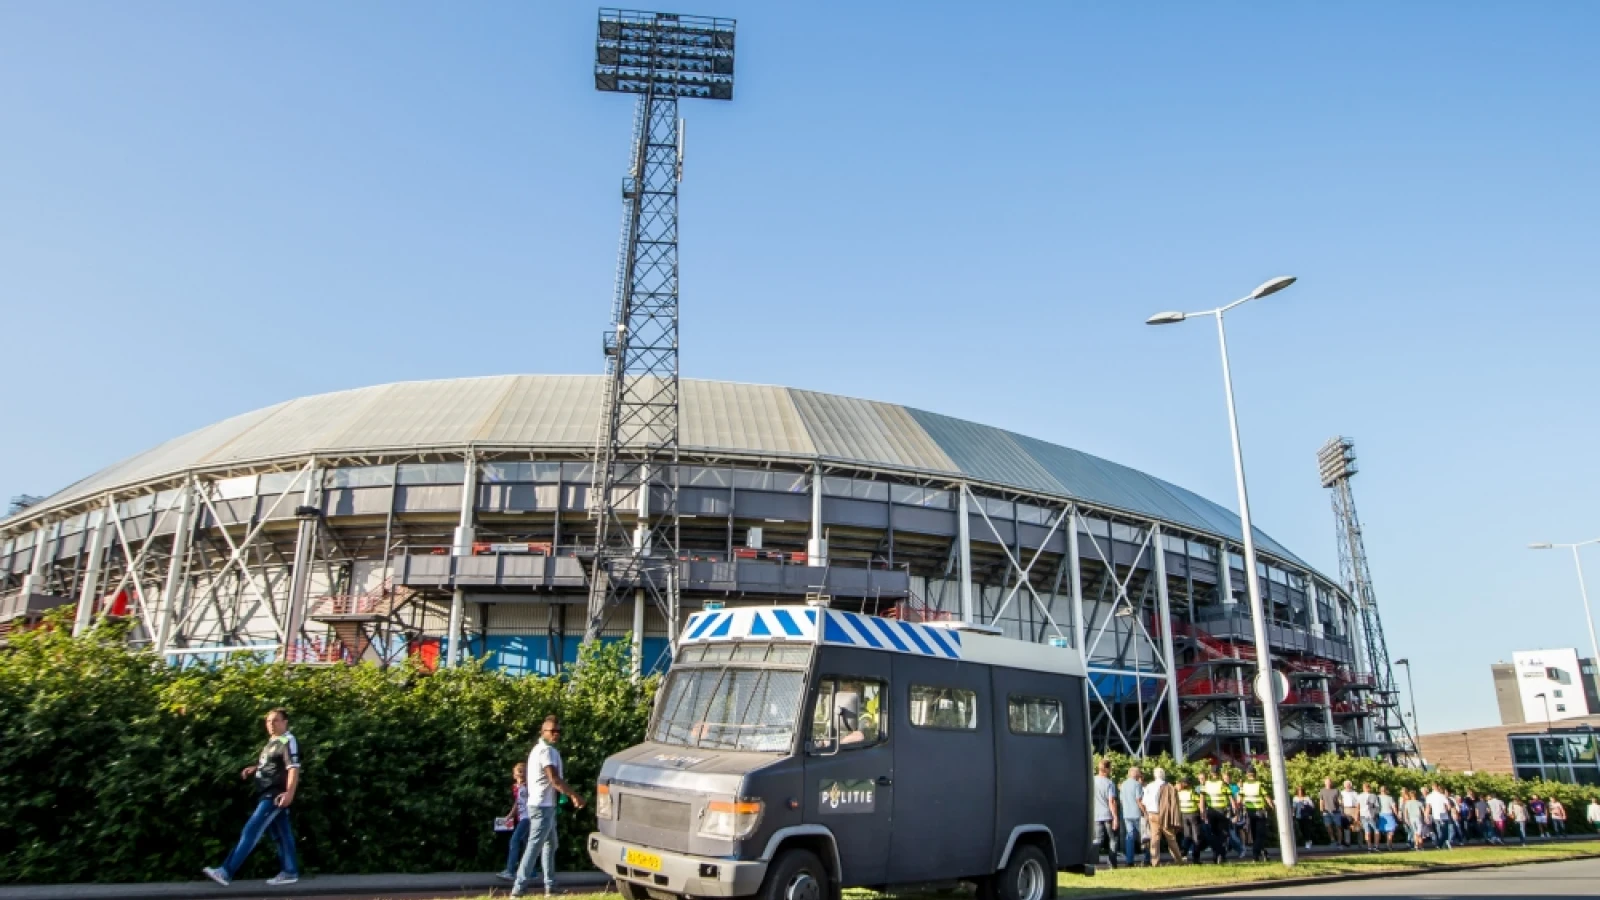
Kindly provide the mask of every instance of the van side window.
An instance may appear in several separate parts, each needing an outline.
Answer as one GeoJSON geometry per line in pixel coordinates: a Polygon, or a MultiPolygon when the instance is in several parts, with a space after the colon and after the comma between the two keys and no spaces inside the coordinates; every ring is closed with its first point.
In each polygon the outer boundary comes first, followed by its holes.
{"type": "Polygon", "coordinates": [[[813,752],[845,751],[875,745],[887,738],[888,724],[884,708],[885,686],[881,681],[849,678],[824,678],[819,682],[816,704],[813,710],[808,747],[813,752]]]}
{"type": "Polygon", "coordinates": [[[1026,696],[1008,696],[1008,713],[1009,727],[1012,733],[1022,735],[1058,735],[1063,734],[1062,706],[1059,700],[1053,698],[1026,696]]]}
{"type": "Polygon", "coordinates": [[[974,691],[966,689],[912,684],[909,689],[909,717],[912,725],[918,727],[957,730],[978,730],[977,697],[974,691]]]}

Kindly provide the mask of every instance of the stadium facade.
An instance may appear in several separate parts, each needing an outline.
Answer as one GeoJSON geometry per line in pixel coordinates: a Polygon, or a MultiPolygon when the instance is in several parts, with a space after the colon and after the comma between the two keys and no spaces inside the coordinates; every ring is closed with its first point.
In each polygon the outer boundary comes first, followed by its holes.
{"type": "MultiPolygon", "coordinates": [[[[242,651],[321,665],[420,656],[426,664],[450,664],[456,651],[513,672],[548,673],[574,660],[583,631],[593,534],[591,470],[604,386],[603,376],[505,376],[385,385],[293,400],[215,423],[97,473],[0,522],[0,620],[27,624],[51,606],[75,604],[78,628],[102,614],[133,618],[135,639],[180,660],[213,661],[242,651]]],[[[705,603],[827,602],[842,608],[920,620],[964,618],[1016,637],[1082,646],[1090,667],[1092,732],[1097,746],[1125,751],[1244,757],[1262,750],[1261,710],[1252,697],[1253,645],[1236,515],[1192,492],[1118,464],[1019,434],[897,405],[778,387],[687,380],[682,383],[678,589],[684,617],[705,603]]],[[[1383,701],[1366,666],[1358,610],[1339,586],[1258,530],[1259,578],[1277,665],[1290,681],[1282,731],[1289,750],[1376,753],[1394,748],[1373,714],[1383,701]]],[[[642,622],[642,655],[649,665],[664,662],[672,617],[642,605],[607,622],[605,636],[626,640],[642,622]]]]}

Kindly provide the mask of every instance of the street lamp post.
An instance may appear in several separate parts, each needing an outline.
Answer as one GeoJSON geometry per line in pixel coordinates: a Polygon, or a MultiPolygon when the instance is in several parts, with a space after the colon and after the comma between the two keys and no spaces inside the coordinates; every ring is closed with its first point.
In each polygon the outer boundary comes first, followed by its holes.
{"type": "Polygon", "coordinates": [[[1548,734],[1551,730],[1552,721],[1549,706],[1549,701],[1546,693],[1542,692],[1534,695],[1534,697],[1543,701],[1546,717],[1546,730],[1548,734]]]}
{"type": "Polygon", "coordinates": [[[1475,771],[1475,766],[1472,759],[1472,755],[1470,747],[1470,735],[1467,731],[1462,733],[1468,764],[1468,772],[1465,774],[1473,774],[1475,771]]]}
{"type": "Polygon", "coordinates": [[[1600,538],[1574,543],[1534,543],[1529,545],[1529,549],[1540,549],[1569,548],[1572,552],[1578,578],[1586,623],[1591,640],[1591,666],[1594,672],[1591,676],[1598,692],[1600,692],[1600,641],[1596,641],[1596,633],[1585,585],[1579,550],[1583,546],[1600,543],[1600,538]]]}
{"type": "MultiPolygon", "coordinates": [[[[1225,306],[1197,313],[1165,312],[1150,317],[1146,323],[1152,325],[1175,324],[1193,316],[1214,315],[1217,325],[1238,498],[1245,572],[1258,664],[1258,681],[1268,687],[1270,696],[1261,697],[1272,784],[1274,809],[1282,864],[1287,867],[1296,865],[1297,856],[1279,717],[1279,702],[1272,674],[1271,654],[1267,636],[1266,619],[1260,592],[1254,541],[1223,319],[1226,312],[1248,301],[1263,298],[1290,286],[1296,279],[1292,276],[1281,276],[1263,283],[1248,295],[1225,306]]],[[[1225,552],[1220,564],[1228,565],[1225,552]]]]}
{"type": "Polygon", "coordinates": [[[1421,760],[1420,747],[1420,726],[1417,718],[1414,688],[1412,682],[1411,665],[1408,658],[1401,658],[1394,661],[1394,665],[1405,666],[1407,678],[1407,691],[1411,708],[1412,727],[1417,732],[1413,737],[1418,753],[1418,759],[1421,760]]]}

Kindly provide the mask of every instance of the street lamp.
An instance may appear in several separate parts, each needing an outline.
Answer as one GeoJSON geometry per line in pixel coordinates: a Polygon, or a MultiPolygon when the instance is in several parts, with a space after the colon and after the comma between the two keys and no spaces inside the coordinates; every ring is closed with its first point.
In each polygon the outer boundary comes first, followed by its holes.
{"type": "Polygon", "coordinates": [[[1546,715],[1547,733],[1551,731],[1551,725],[1552,721],[1549,706],[1549,701],[1546,693],[1542,692],[1534,695],[1534,697],[1543,701],[1545,711],[1546,715]]]}
{"type": "MultiPolygon", "coordinates": [[[[1417,732],[1414,740],[1420,742],[1420,727],[1416,712],[1415,695],[1412,681],[1411,666],[1408,658],[1402,658],[1394,660],[1394,665],[1405,667],[1407,678],[1407,692],[1410,700],[1412,725],[1417,732]]],[[[1420,745],[1418,745],[1418,754],[1420,762],[1420,745]]]]}
{"type": "MultiPolygon", "coordinates": [[[[1230,429],[1241,525],[1245,575],[1252,618],[1260,682],[1270,687],[1273,683],[1271,656],[1260,589],[1244,468],[1232,386],[1223,317],[1226,312],[1248,301],[1263,298],[1287,288],[1297,279],[1292,276],[1280,276],[1263,283],[1248,295],[1225,306],[1196,313],[1160,312],[1146,320],[1149,325],[1176,324],[1194,316],[1213,315],[1217,323],[1223,377],[1230,429]]],[[[1273,792],[1273,800],[1282,864],[1287,867],[1296,865],[1297,855],[1278,709],[1281,699],[1274,688],[1269,695],[1261,698],[1273,792]]],[[[1221,564],[1228,564],[1225,554],[1221,564]]]]}
{"type": "Polygon", "coordinates": [[[1579,552],[1579,548],[1587,545],[1600,543],[1600,538],[1574,543],[1551,543],[1547,542],[1530,544],[1528,548],[1539,550],[1559,548],[1570,548],[1572,551],[1584,607],[1585,620],[1591,639],[1592,656],[1591,660],[1592,678],[1598,691],[1600,691],[1600,641],[1596,641],[1596,633],[1587,595],[1579,552]]]}

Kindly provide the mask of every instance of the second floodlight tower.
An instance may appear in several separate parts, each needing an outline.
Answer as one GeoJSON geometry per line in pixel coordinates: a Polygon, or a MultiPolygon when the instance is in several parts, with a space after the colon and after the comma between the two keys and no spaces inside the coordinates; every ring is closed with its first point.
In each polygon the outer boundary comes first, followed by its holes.
{"type": "Polygon", "coordinates": [[[670,645],[675,644],[677,620],[679,385],[678,185],[682,178],[684,127],[677,108],[680,99],[732,100],[734,81],[735,20],[729,19],[602,8],[599,14],[594,81],[599,91],[636,94],[631,161],[622,185],[623,223],[611,327],[602,338],[608,376],[594,455],[590,512],[597,521],[594,562],[591,572],[585,642],[596,640],[617,608],[632,599],[635,667],[642,666],[642,637],[646,606],[653,602],[666,620],[670,645]]]}

